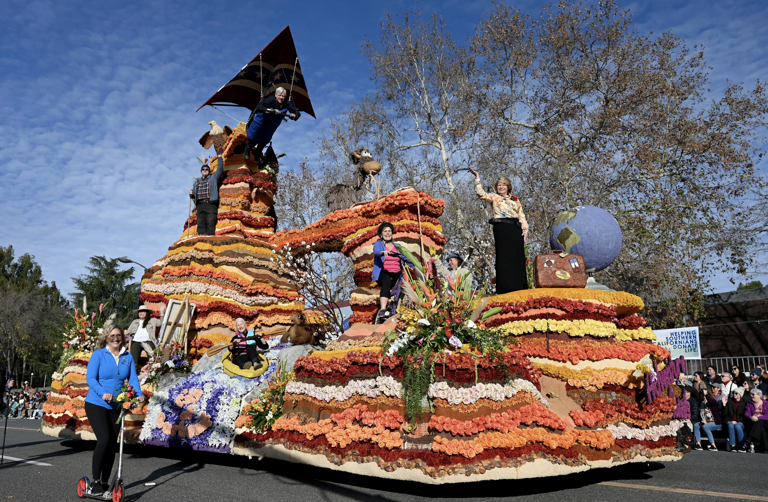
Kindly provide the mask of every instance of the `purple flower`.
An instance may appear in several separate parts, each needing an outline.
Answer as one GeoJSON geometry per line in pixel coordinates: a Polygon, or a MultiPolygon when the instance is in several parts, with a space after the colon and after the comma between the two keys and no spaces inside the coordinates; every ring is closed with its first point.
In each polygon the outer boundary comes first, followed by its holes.
{"type": "Polygon", "coordinates": [[[462,342],[455,336],[451,336],[449,339],[449,344],[453,347],[457,349],[461,347],[462,346],[462,342]]]}

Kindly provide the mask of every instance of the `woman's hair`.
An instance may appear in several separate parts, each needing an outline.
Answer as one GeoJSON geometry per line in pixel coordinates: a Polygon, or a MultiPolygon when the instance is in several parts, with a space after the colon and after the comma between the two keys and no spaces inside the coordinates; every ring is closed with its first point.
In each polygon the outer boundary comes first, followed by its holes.
{"type": "Polygon", "coordinates": [[[387,222],[386,222],[379,224],[378,231],[378,235],[381,239],[384,229],[387,228],[387,227],[391,229],[394,235],[394,227],[391,223],[387,222]]]}
{"type": "Polygon", "coordinates": [[[756,395],[761,398],[763,397],[763,393],[760,389],[756,388],[754,390],[753,388],[750,392],[751,395],[756,395]]]}
{"type": "Polygon", "coordinates": [[[511,181],[508,177],[504,176],[500,176],[494,184],[494,191],[500,182],[501,183],[507,186],[508,192],[507,190],[507,195],[511,195],[512,193],[512,186],[511,181]]]}
{"type": "Polygon", "coordinates": [[[122,346],[124,346],[126,342],[125,337],[125,332],[121,325],[115,324],[109,324],[105,329],[103,334],[98,337],[96,344],[96,349],[100,349],[105,348],[107,343],[107,339],[109,335],[113,330],[118,329],[122,337],[122,346]]]}
{"type": "Polygon", "coordinates": [[[246,333],[248,329],[246,321],[242,318],[237,318],[235,322],[235,327],[237,332],[237,326],[241,321],[246,327],[246,333]]]}
{"type": "Polygon", "coordinates": [[[705,379],[705,374],[703,372],[699,371],[698,371],[694,373],[694,375],[698,375],[702,381],[703,380],[705,379]]]}

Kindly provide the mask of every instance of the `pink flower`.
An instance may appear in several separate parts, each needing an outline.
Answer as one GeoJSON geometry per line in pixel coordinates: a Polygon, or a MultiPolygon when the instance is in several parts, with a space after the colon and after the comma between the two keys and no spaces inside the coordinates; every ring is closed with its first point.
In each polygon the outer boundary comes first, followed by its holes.
{"type": "Polygon", "coordinates": [[[104,306],[103,302],[101,305],[100,303],[99,309],[99,313],[102,313],[104,306]]]}

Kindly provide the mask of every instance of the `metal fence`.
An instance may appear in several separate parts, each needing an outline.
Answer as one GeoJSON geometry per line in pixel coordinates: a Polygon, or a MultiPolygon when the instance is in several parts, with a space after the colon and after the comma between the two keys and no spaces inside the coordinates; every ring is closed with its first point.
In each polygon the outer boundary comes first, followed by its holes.
{"type": "Polygon", "coordinates": [[[734,365],[739,367],[743,373],[747,373],[759,365],[768,369],[768,355],[762,356],[723,357],[708,358],[704,358],[696,360],[690,359],[686,359],[686,372],[690,375],[697,371],[701,371],[706,372],[707,367],[711,365],[716,369],[717,373],[730,371],[734,365]]]}

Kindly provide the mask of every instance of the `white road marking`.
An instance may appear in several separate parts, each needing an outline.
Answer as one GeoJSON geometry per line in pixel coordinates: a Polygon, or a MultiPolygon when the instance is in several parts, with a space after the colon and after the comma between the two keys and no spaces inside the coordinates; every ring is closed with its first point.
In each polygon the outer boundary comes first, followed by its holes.
{"type": "Polygon", "coordinates": [[[10,461],[26,463],[39,466],[52,466],[52,464],[41,462],[33,461],[6,455],[3,457],[4,461],[10,461]]]}

